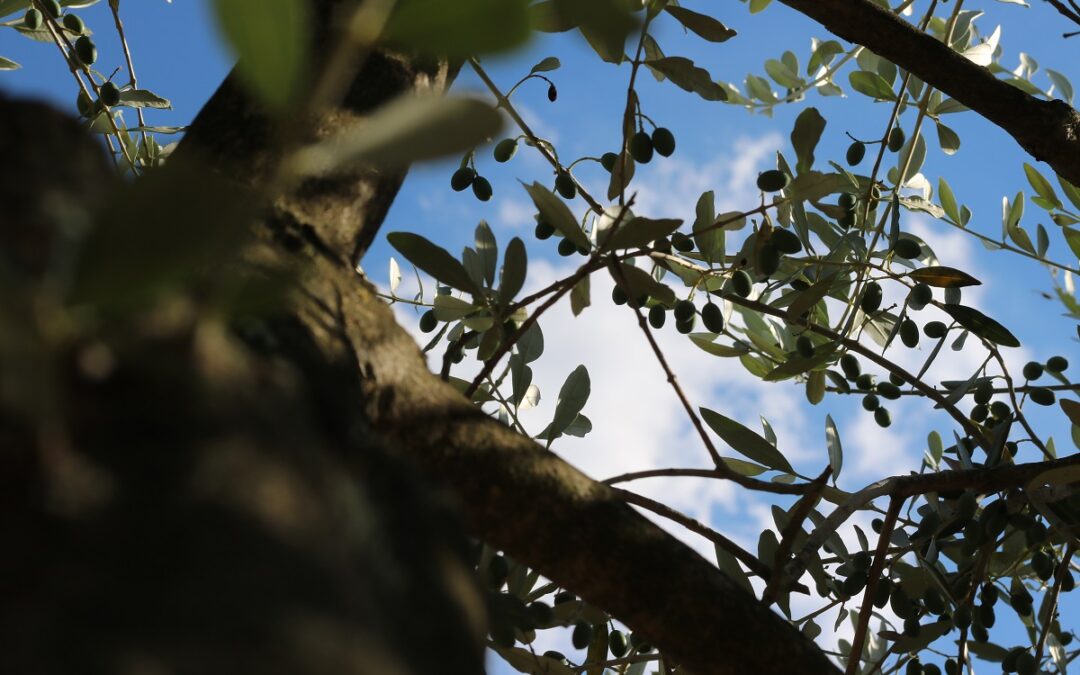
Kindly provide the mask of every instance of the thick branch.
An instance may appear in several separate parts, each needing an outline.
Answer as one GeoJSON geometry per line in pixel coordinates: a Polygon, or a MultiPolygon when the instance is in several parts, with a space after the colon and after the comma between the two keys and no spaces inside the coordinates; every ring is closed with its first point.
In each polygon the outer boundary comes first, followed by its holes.
{"type": "MultiPolygon", "coordinates": [[[[246,254],[260,263],[293,267],[300,260],[305,271],[288,313],[272,326],[279,353],[299,367],[338,426],[364,428],[415,461],[430,476],[454,490],[474,534],[611,613],[659,647],[668,658],[701,675],[736,673],[838,673],[835,667],[809,639],[761,604],[705,559],[633,510],[611,488],[592,480],[533,441],[496,422],[429,371],[413,339],[395,323],[391,311],[355,273],[348,256],[356,241],[371,241],[400,182],[371,171],[336,179],[332,190],[320,185],[288,195],[270,195],[273,206],[256,232],[261,243],[246,254]]],[[[267,126],[238,90],[226,84],[205,107],[180,149],[212,160],[217,169],[262,188],[267,171],[245,171],[272,159],[271,134],[251,133],[267,126]]],[[[407,60],[374,53],[352,92],[380,101],[404,88],[439,87],[445,80],[407,60]],[[387,78],[371,68],[380,63],[408,76],[387,78]]],[[[319,121],[318,136],[361,122],[370,107],[350,102],[350,110],[319,121]]]]}
{"type": "Polygon", "coordinates": [[[1047,163],[1060,175],[1074,184],[1080,184],[1080,114],[1062,100],[1043,101],[995,77],[985,68],[977,65],[931,36],[919,31],[913,26],[868,0],[780,0],[786,5],[817,21],[834,34],[846,40],[863,45],[955,99],[1006,131],[1034,158],[1047,163]]]}

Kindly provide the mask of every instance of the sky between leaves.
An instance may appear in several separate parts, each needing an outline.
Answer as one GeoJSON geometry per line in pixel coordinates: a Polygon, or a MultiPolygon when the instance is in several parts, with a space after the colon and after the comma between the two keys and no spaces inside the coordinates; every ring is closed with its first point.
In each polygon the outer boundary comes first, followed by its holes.
{"type": "MultiPolygon", "coordinates": [[[[593,278],[593,305],[575,320],[565,302],[542,319],[547,348],[535,371],[543,401],[521,419],[535,434],[549,421],[562,379],[581,362],[589,366],[593,393],[584,411],[595,425],[584,439],[562,437],[553,449],[597,479],[631,470],[671,466],[707,466],[709,461],[626,308],[609,303],[610,280],[599,274],[593,278]]],[[[816,106],[829,122],[815,155],[841,163],[848,133],[865,140],[881,136],[889,109],[849,89],[847,98],[810,96],[808,102],[777,108],[771,117],[699,98],[641,73],[639,90],[645,114],[676,133],[675,156],[642,166],[633,185],[637,215],[693,219],[695,201],[704,190],[716,190],[717,211],[751,208],[757,204],[756,173],[774,166],[775,151],[793,157],[788,137],[795,117],[807,104],[816,106]]],[[[830,412],[839,428],[845,454],[840,486],[852,490],[884,476],[917,469],[930,429],[951,437],[950,423],[921,399],[890,402],[895,424],[885,432],[859,407],[858,397],[829,397],[817,408],[807,404],[801,386],[761,383],[733,361],[707,356],[669,327],[660,333],[660,344],[694,404],[713,408],[758,430],[763,414],[775,429],[779,447],[801,472],[816,475],[826,465],[824,418],[830,412]]],[[[406,262],[385,243],[384,234],[397,230],[418,231],[454,253],[471,243],[476,222],[486,219],[503,247],[514,235],[526,240],[530,261],[527,293],[571,272],[574,264],[554,254],[554,245],[532,239],[533,207],[517,181],[552,183],[551,170],[535,151],[523,146],[508,165],[495,164],[487,147],[478,150],[478,168],[494,185],[494,198],[486,204],[448,187],[456,158],[414,168],[363,267],[374,280],[385,285],[388,257],[395,255],[407,273],[398,295],[409,298],[416,287],[406,262]]],[[[519,89],[513,100],[539,135],[555,143],[562,157],[595,156],[614,149],[629,68],[602,63],[576,35],[540,35],[521,51],[484,61],[496,83],[506,90],[544,56],[558,56],[563,67],[548,74],[558,87],[558,101],[549,103],[544,84],[532,80],[519,89]]],[[[1060,316],[1061,305],[1043,296],[1053,291],[1049,273],[1035,262],[1002,252],[988,252],[974,239],[929,218],[905,214],[904,228],[929,241],[944,264],[961,268],[983,281],[980,287],[965,290],[964,301],[991,314],[1020,337],[1024,348],[1005,350],[1014,373],[1025,361],[1063,354],[1080,367],[1073,323],[1060,316]]],[[[141,85],[173,101],[174,111],[148,111],[150,124],[186,124],[211,94],[230,66],[231,58],[216,36],[207,0],[180,0],[171,4],[141,0],[122,7],[141,85]]],[[[687,56],[723,81],[741,82],[747,72],[762,73],[762,63],[791,48],[805,64],[811,36],[828,37],[817,25],[777,3],[755,16],[742,4],[686,0],[685,6],[715,15],[740,35],[719,46],[685,35],[672,20],[654,29],[667,54],[687,56]]],[[[1003,132],[971,113],[948,116],[963,142],[956,155],[944,157],[931,130],[924,173],[934,185],[939,174],[946,176],[958,198],[975,212],[969,227],[994,237],[1000,233],[1001,196],[1032,192],[1021,167],[1029,159],[1003,132]]],[[[649,480],[631,487],[716,527],[753,552],[760,529],[773,527],[768,502],[721,482],[681,478],[649,480]]],[[[1080,84],[1076,56],[1080,43],[1059,38],[1069,27],[1042,1],[1029,8],[983,0],[968,7],[986,11],[977,24],[985,36],[1002,25],[1003,65],[1015,68],[1023,51],[1080,84]]],[[[75,92],[54,47],[1,31],[0,54],[23,64],[23,69],[0,73],[0,91],[43,98],[72,110],[75,92]]],[[[1035,428],[1052,432],[1062,455],[1075,451],[1058,409],[1049,407],[1029,413],[1035,428]]],[[[932,372],[937,379],[965,379],[982,359],[968,350],[942,357],[932,372]]],[[[597,195],[608,176],[597,164],[585,163],[575,175],[597,195]]],[[[99,39],[101,70],[123,65],[116,40],[99,39]]],[[[85,21],[104,35],[111,23],[106,6],[84,9],[85,21]]],[[[1077,258],[1053,235],[1049,257],[1075,266],[1077,258]]],[[[486,95],[478,80],[465,68],[454,89],[486,95]]],[[[1024,226],[1044,222],[1055,236],[1057,229],[1040,209],[1028,203],[1024,226]]],[[[670,530],[710,558],[712,545],[671,525],[670,530]]],[[[925,352],[892,350],[904,365],[919,366],[925,352]]],[[[399,304],[398,318],[415,333],[417,313],[399,304]]],[[[1062,623],[1076,625],[1080,608],[1065,605],[1062,623]]],[[[823,620],[822,644],[834,645],[830,621],[823,620]]],[[[547,644],[542,636],[537,649],[569,647],[563,642],[547,644]]],[[[796,617],[814,607],[795,601],[796,617]]],[[[915,113],[909,110],[900,121],[910,126],[915,113]]],[[[571,207],[580,215],[586,206],[578,199],[571,207]]],[[[869,532],[868,518],[854,520],[869,532]]]]}

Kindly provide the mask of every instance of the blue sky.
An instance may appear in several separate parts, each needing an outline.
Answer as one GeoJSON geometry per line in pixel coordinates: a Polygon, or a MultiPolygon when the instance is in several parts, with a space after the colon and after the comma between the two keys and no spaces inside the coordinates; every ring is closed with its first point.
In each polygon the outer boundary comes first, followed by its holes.
{"type": "MultiPolygon", "coordinates": [[[[625,310],[605,300],[611,283],[596,279],[593,306],[575,321],[566,307],[558,307],[542,323],[549,348],[536,373],[545,401],[522,419],[538,432],[549,417],[561,381],[578,362],[590,366],[594,394],[585,410],[596,430],[584,439],[560,439],[554,449],[596,477],[656,466],[704,466],[707,460],[625,310]]],[[[841,160],[849,141],[843,132],[867,139],[881,136],[889,108],[850,90],[845,74],[838,78],[848,97],[809,96],[807,102],[777,108],[771,117],[702,99],[641,73],[639,91],[646,114],[675,133],[679,145],[674,156],[638,168],[638,214],[692,219],[695,200],[703,190],[715,189],[720,210],[752,208],[758,202],[752,179],[772,163],[775,151],[794,157],[788,138],[795,116],[809,103],[829,120],[817,153],[818,165],[841,160]]],[[[916,469],[931,428],[949,438],[952,426],[920,400],[890,406],[899,424],[882,433],[852,397],[809,407],[800,388],[787,384],[763,386],[734,363],[707,356],[668,329],[660,341],[693,401],[758,427],[758,414],[765,414],[776,429],[780,446],[801,471],[817,474],[824,465],[824,416],[831,413],[839,426],[847,455],[841,486],[852,490],[884,475],[916,469]]],[[[552,182],[550,169],[526,147],[507,165],[496,165],[487,146],[478,150],[478,168],[494,185],[495,197],[485,204],[448,188],[458,158],[414,168],[381,232],[416,230],[454,252],[472,243],[472,230],[481,218],[489,222],[502,245],[517,235],[528,244],[532,287],[539,287],[571,269],[550,244],[532,240],[532,210],[518,180],[552,182]]],[[[513,100],[538,133],[556,143],[561,157],[596,156],[615,147],[629,69],[600,62],[576,35],[539,36],[514,55],[484,59],[493,79],[506,90],[544,56],[559,56],[564,66],[549,75],[559,87],[558,102],[548,102],[544,83],[525,83],[513,100]]],[[[1010,327],[1023,341],[1023,350],[1008,350],[1013,372],[1028,359],[1063,354],[1080,367],[1073,322],[1061,316],[1062,306],[1041,296],[1052,291],[1051,276],[1040,264],[1007,253],[986,251],[976,240],[928,217],[905,215],[904,227],[930,241],[943,263],[970,271],[985,284],[964,297],[1010,327]]],[[[173,100],[173,111],[147,111],[149,124],[180,125],[188,123],[228,70],[232,60],[216,34],[206,0],[128,0],[122,8],[141,86],[173,100]]],[[[670,19],[659,23],[654,34],[667,54],[689,57],[720,80],[741,83],[747,73],[763,74],[762,62],[791,48],[805,65],[812,36],[831,37],[814,23],[776,2],[760,15],[750,15],[744,4],[685,1],[684,6],[713,13],[740,34],[719,46],[687,35],[670,19]]],[[[1001,235],[1001,197],[1031,192],[1021,166],[1029,159],[1005,133],[970,112],[946,118],[963,139],[959,153],[946,157],[937,148],[937,134],[927,129],[929,153],[922,171],[934,186],[945,175],[958,198],[975,213],[968,227],[993,237],[1001,235]]],[[[986,13],[976,22],[984,36],[1002,25],[1003,65],[1012,70],[1023,51],[1080,84],[1075,42],[1060,39],[1065,23],[1042,1],[1027,9],[1008,3],[984,1],[967,5],[986,13]]],[[[633,486],[723,530],[754,551],[758,530],[771,524],[767,503],[720,484],[678,479],[633,486]]],[[[0,32],[0,55],[22,63],[23,69],[0,73],[0,91],[48,99],[71,110],[76,92],[53,45],[31,42],[9,30],[0,32]]],[[[104,3],[80,12],[99,36],[100,69],[107,72],[123,63],[104,3]]],[[[1061,454],[1075,452],[1059,409],[1029,406],[1035,428],[1053,433],[1061,454]]],[[[1029,202],[1023,224],[1031,229],[1041,221],[1052,232],[1049,257],[1075,267],[1078,263],[1045,213],[1029,202]]],[[[981,360],[979,353],[950,353],[931,373],[963,380],[981,360]]],[[[362,264],[371,277],[384,284],[391,249],[381,237],[362,264]]],[[[598,165],[585,162],[575,174],[596,194],[608,177],[598,165]]],[[[465,68],[454,89],[486,95],[476,77],[465,68]]],[[[403,308],[398,315],[411,329],[416,316],[403,308]]],[[[908,110],[900,123],[910,130],[916,112],[908,110]]],[[[1080,612],[1074,603],[1064,608],[1074,623],[1080,612]]],[[[902,357],[917,367],[923,352],[902,357]]],[[[1049,83],[1040,71],[1034,82],[1045,88],[1049,83]]],[[[571,205],[579,215],[585,208],[580,198],[571,205]]],[[[687,537],[704,554],[709,548],[687,537]]]]}

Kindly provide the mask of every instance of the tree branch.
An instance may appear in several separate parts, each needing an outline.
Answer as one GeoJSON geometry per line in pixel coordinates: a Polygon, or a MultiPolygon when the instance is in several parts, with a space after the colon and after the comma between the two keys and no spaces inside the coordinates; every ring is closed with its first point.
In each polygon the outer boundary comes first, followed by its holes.
{"type": "Polygon", "coordinates": [[[977,65],[931,36],[921,32],[892,13],[867,0],[779,0],[784,4],[815,20],[839,37],[865,46],[958,101],[1009,133],[1030,156],[1050,165],[1059,175],[1074,184],[1080,184],[1080,114],[1062,100],[1043,101],[995,77],[985,68],[977,65]]]}
{"type": "MultiPolygon", "coordinates": [[[[656,645],[672,660],[701,675],[752,672],[765,675],[795,672],[834,675],[839,671],[809,639],[760,603],[708,561],[633,510],[613,489],[589,478],[541,446],[492,419],[429,371],[413,339],[395,323],[390,308],[354,272],[349,256],[358,242],[372,240],[401,182],[401,175],[385,176],[373,171],[360,171],[299,188],[289,195],[268,195],[271,206],[254,230],[259,241],[246,255],[265,264],[303,269],[288,311],[271,325],[279,353],[298,367],[326,415],[341,429],[366,429],[416,463],[428,475],[454,492],[474,534],[609,612],[656,645]],[[775,648],[760,648],[767,636],[775,648]]],[[[216,169],[261,189],[270,174],[260,168],[275,153],[268,122],[228,81],[203,109],[178,151],[208,159],[216,169]]],[[[384,100],[404,89],[441,86],[447,79],[404,58],[377,51],[370,56],[351,92],[363,97],[297,134],[322,136],[362,121],[373,100],[384,100]]]]}

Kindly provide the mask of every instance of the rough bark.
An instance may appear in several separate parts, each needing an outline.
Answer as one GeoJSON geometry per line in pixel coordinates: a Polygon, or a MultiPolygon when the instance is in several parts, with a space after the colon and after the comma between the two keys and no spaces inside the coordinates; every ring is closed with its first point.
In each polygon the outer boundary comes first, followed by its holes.
{"type": "MultiPolygon", "coordinates": [[[[473,534],[618,617],[692,672],[701,674],[756,673],[836,673],[835,668],[814,644],[682,543],[648,521],[620,500],[610,488],[592,480],[534,442],[497,423],[430,372],[413,339],[396,324],[389,309],[353,270],[351,255],[375,234],[401,181],[401,175],[364,171],[304,185],[290,195],[276,195],[258,231],[260,242],[247,255],[261,265],[292,265],[302,259],[304,271],[290,313],[267,324],[279,352],[309,374],[308,380],[341,420],[362,419],[390,446],[412,459],[423,472],[455,492],[473,534]]],[[[239,89],[226,82],[197,117],[176,156],[195,155],[211,161],[215,168],[258,189],[273,161],[273,150],[265,144],[274,134],[236,134],[237,119],[247,128],[266,129],[267,123],[239,89]]],[[[379,51],[366,64],[342,110],[317,123],[317,136],[361,122],[374,103],[403,90],[445,86],[448,71],[379,51]]]]}
{"type": "MultiPolygon", "coordinates": [[[[47,675],[90,673],[206,675],[244,673],[341,675],[482,674],[482,601],[472,585],[465,534],[452,511],[438,502],[438,493],[384,447],[360,415],[335,415],[357,401],[355,368],[303,361],[303,340],[292,339],[291,354],[304,368],[233,337],[205,293],[221,270],[210,270],[189,291],[162,296],[154,307],[101,312],[94,319],[63,309],[73,251],[104,253],[77,243],[98,205],[109,207],[131,195],[126,186],[117,186],[99,144],[90,140],[76,121],[41,105],[0,99],[0,204],[9,205],[0,217],[0,316],[0,540],[5,544],[0,568],[0,671],[47,675]],[[351,382],[333,381],[335,372],[351,372],[351,382]],[[330,400],[312,384],[335,389],[330,400]]],[[[163,226],[148,209],[134,224],[145,231],[163,226]]],[[[184,174],[167,167],[159,177],[178,187],[184,174]]],[[[124,266],[127,256],[114,250],[108,259],[124,266]]],[[[111,225],[98,219],[92,233],[111,225]]]]}
{"type": "Polygon", "coordinates": [[[779,0],[784,4],[815,20],[839,37],[864,46],[960,102],[1010,134],[1025,151],[1037,160],[1044,161],[1060,175],[1074,184],[1080,184],[1080,114],[1062,100],[1040,100],[995,77],[987,69],[972,62],[933,37],[920,31],[894,14],[867,0],[779,0]]]}

